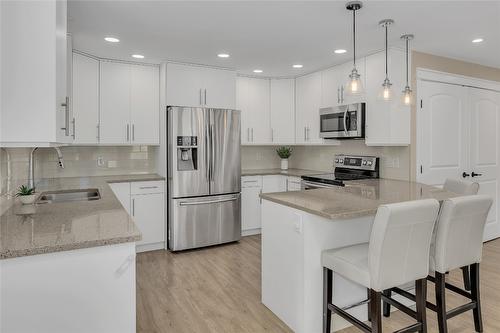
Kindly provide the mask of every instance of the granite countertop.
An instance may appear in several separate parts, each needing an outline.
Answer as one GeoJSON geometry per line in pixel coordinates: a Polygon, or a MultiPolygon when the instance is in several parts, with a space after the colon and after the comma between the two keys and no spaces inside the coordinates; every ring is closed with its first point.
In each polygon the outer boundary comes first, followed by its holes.
{"type": "Polygon", "coordinates": [[[48,204],[28,205],[22,205],[17,202],[0,217],[0,259],[4,259],[107,245],[137,241],[141,239],[141,233],[112,191],[108,183],[141,181],[164,180],[165,178],[155,174],[134,175],[43,179],[37,182],[37,192],[77,189],[99,188],[101,200],[89,201],[65,202],[48,204]]]}
{"type": "Polygon", "coordinates": [[[345,187],[336,187],[325,189],[317,189],[302,191],[275,193],[268,193],[259,195],[262,199],[267,200],[320,216],[330,219],[347,219],[371,215],[375,214],[379,205],[385,204],[430,198],[434,198],[440,201],[448,198],[457,196],[457,194],[432,186],[414,182],[385,179],[373,179],[369,180],[347,181],[345,187]]]}
{"type": "Polygon", "coordinates": [[[280,175],[300,177],[306,175],[324,174],[326,172],[310,170],[298,169],[291,168],[287,170],[282,170],[278,168],[272,169],[244,169],[240,172],[242,176],[266,175],[280,175]]]}

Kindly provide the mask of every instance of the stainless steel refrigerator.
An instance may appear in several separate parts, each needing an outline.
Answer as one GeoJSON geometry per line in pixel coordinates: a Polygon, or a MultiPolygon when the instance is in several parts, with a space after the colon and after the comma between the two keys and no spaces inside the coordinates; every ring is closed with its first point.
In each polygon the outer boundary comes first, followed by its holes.
{"type": "Polygon", "coordinates": [[[240,192],[241,188],[240,133],[240,111],[231,110],[169,106],[167,112],[168,215],[168,248],[175,251],[231,242],[241,239],[241,205],[240,192]]]}

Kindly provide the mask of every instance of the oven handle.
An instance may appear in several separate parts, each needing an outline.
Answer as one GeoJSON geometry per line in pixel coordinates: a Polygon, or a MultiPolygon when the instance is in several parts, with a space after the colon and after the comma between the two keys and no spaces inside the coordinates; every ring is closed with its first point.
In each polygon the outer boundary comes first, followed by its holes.
{"type": "Polygon", "coordinates": [[[331,188],[335,186],[336,185],[327,185],[315,182],[301,180],[301,187],[302,189],[306,189],[306,187],[309,187],[313,189],[316,188],[331,188]]]}

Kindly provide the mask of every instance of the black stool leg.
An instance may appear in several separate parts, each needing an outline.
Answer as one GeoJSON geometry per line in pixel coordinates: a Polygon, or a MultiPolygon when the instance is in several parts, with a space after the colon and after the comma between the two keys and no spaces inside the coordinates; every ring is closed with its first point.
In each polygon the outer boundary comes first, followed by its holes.
{"type": "Polygon", "coordinates": [[[476,263],[470,266],[471,275],[470,273],[471,279],[471,289],[472,301],[476,303],[476,307],[473,310],[474,323],[476,332],[483,332],[482,316],[481,312],[480,295],[480,278],[479,265],[480,264],[476,263]]]}
{"type": "Polygon", "coordinates": [[[378,292],[372,289],[370,289],[370,293],[371,323],[372,333],[382,333],[382,321],[381,296],[381,292],[378,292]]]}
{"type": "MultiPolygon", "coordinates": [[[[371,321],[371,306],[369,301],[367,304],[367,312],[368,320],[371,321]]],[[[367,289],[367,296],[368,300],[370,300],[371,294],[371,289],[367,289]]]]}
{"type": "Polygon", "coordinates": [[[417,322],[422,323],[422,328],[418,331],[422,333],[427,333],[426,310],[427,288],[427,279],[421,279],[416,281],[415,285],[416,293],[416,302],[417,322]]]}
{"type": "MultiPolygon", "coordinates": [[[[390,317],[391,305],[388,303],[384,301],[383,304],[383,315],[386,317],[390,317]]],[[[392,295],[392,291],[390,290],[386,290],[382,293],[387,297],[390,298],[392,295]]]]}
{"type": "Polygon", "coordinates": [[[332,304],[332,288],[333,272],[329,269],[323,266],[323,333],[331,333],[331,319],[332,315],[331,311],[328,307],[328,303],[332,304]]]}
{"type": "Polygon", "coordinates": [[[438,321],[439,333],[448,333],[447,326],[446,311],[445,288],[445,274],[440,273],[435,271],[435,287],[436,299],[437,315],[438,321]]]}
{"type": "Polygon", "coordinates": [[[461,268],[463,276],[464,286],[465,290],[470,291],[471,289],[471,283],[470,279],[469,266],[468,266],[461,267],[461,268]]]}

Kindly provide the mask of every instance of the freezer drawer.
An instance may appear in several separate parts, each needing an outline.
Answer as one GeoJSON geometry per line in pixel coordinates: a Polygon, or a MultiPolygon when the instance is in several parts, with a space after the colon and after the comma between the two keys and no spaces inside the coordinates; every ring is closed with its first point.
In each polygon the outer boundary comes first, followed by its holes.
{"type": "Polygon", "coordinates": [[[174,251],[201,247],[235,241],[241,239],[241,202],[240,193],[235,194],[179,199],[174,199],[170,201],[169,238],[169,248],[174,251]]]}

